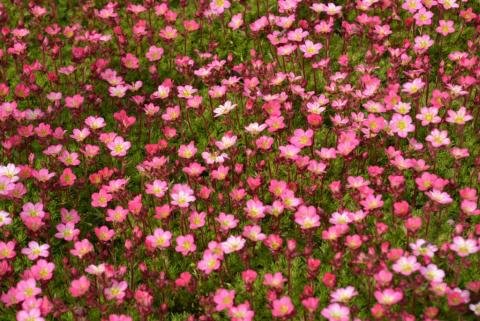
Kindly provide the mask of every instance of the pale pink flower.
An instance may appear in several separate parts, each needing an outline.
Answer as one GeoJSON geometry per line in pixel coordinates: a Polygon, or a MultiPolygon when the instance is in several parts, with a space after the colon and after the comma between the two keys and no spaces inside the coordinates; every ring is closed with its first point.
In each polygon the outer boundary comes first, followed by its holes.
{"type": "Polygon", "coordinates": [[[375,297],[378,302],[379,303],[383,305],[393,305],[399,302],[403,299],[403,292],[399,290],[389,289],[384,289],[383,291],[377,290],[374,294],[375,297]]]}
{"type": "Polygon", "coordinates": [[[413,81],[403,84],[402,88],[402,92],[405,92],[411,95],[418,93],[421,89],[422,90],[425,84],[420,77],[413,80],[413,81]]]}
{"type": "Polygon", "coordinates": [[[126,155],[131,146],[130,142],[126,141],[121,137],[120,136],[116,136],[113,140],[107,144],[107,146],[110,150],[111,152],[111,156],[118,157],[122,157],[126,155]]]}
{"type": "Polygon", "coordinates": [[[153,195],[158,198],[162,198],[165,194],[168,189],[168,185],[167,182],[160,180],[155,180],[151,183],[146,185],[146,190],[145,192],[150,195],[153,195]]]}
{"type": "Polygon", "coordinates": [[[455,236],[457,237],[454,237],[453,241],[450,245],[450,249],[455,252],[456,252],[458,256],[463,257],[465,257],[475,253],[479,251],[480,248],[475,240],[471,239],[464,239],[464,238],[460,236],[455,236]]]}
{"type": "Polygon", "coordinates": [[[304,44],[300,45],[299,48],[304,54],[304,57],[307,58],[311,58],[315,56],[319,53],[320,49],[322,49],[323,45],[320,43],[315,43],[310,40],[306,40],[304,44]]]}
{"type": "Polygon", "coordinates": [[[121,301],[125,296],[125,290],[127,289],[128,285],[126,281],[123,281],[119,282],[115,280],[114,279],[110,287],[106,288],[105,287],[104,293],[108,301],[109,300],[114,300],[121,301]]]}
{"type": "Polygon", "coordinates": [[[456,111],[449,109],[447,112],[448,116],[446,119],[447,122],[459,125],[463,125],[467,122],[473,119],[473,118],[474,117],[467,113],[467,112],[466,108],[462,106],[458,111],[456,111]]]}
{"type": "Polygon", "coordinates": [[[451,141],[448,137],[448,132],[445,130],[439,131],[441,130],[435,129],[430,132],[430,134],[426,137],[426,141],[430,142],[432,146],[436,148],[449,145],[451,141]]]}
{"type": "Polygon", "coordinates": [[[401,256],[395,263],[392,267],[395,272],[408,276],[415,272],[419,270],[421,266],[417,261],[416,257],[414,256],[401,256]]]}
{"type": "Polygon", "coordinates": [[[336,303],[332,303],[321,311],[321,315],[330,321],[349,321],[350,319],[350,311],[348,307],[340,305],[341,304],[336,303]]]}
{"type": "Polygon", "coordinates": [[[317,213],[315,207],[311,206],[306,207],[308,206],[301,205],[297,210],[295,214],[295,222],[300,225],[301,229],[308,229],[315,228],[319,226],[320,226],[320,217],[317,213]]]}
{"type": "Polygon", "coordinates": [[[243,237],[239,236],[236,236],[230,235],[227,240],[221,243],[221,246],[224,253],[227,254],[240,251],[244,246],[246,241],[243,237]]]}
{"type": "Polygon", "coordinates": [[[177,206],[181,208],[186,208],[190,206],[190,203],[195,201],[196,199],[194,195],[193,196],[193,191],[188,185],[184,184],[175,184],[172,189],[170,194],[171,198],[171,204],[177,206]]]}
{"type": "Polygon", "coordinates": [[[35,241],[31,241],[28,243],[28,247],[22,249],[22,254],[27,255],[28,259],[33,261],[40,257],[44,257],[44,258],[48,257],[49,253],[48,249],[51,247],[47,244],[43,244],[41,245],[35,241]]]}

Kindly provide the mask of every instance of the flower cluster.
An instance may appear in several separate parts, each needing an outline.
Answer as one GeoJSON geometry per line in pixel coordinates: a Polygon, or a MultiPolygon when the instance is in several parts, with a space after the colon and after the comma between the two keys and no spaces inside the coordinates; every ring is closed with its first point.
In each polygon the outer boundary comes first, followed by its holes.
{"type": "Polygon", "coordinates": [[[294,0],[90,1],[16,1],[0,4],[0,180],[0,319],[24,321],[67,320],[134,321],[159,320],[206,321],[299,320],[356,321],[389,320],[417,321],[474,320],[480,317],[480,55],[480,3],[466,0],[350,0],[340,1],[294,0]]]}

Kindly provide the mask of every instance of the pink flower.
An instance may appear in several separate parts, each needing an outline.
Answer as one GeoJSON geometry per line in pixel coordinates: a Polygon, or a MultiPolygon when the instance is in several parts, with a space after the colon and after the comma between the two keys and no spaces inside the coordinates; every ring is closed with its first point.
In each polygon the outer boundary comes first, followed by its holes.
{"type": "Polygon", "coordinates": [[[55,264],[53,263],[48,262],[45,260],[41,259],[36,262],[36,264],[32,266],[30,270],[34,278],[39,281],[43,280],[44,281],[50,280],[53,276],[53,272],[55,268],[55,264]]]}
{"type": "Polygon", "coordinates": [[[93,193],[91,197],[92,199],[91,205],[94,207],[100,207],[104,208],[107,207],[109,201],[113,198],[111,194],[108,193],[103,190],[101,190],[97,193],[93,193]]]}
{"type": "Polygon", "coordinates": [[[74,248],[70,250],[70,253],[75,256],[79,257],[80,259],[94,250],[92,245],[88,239],[83,239],[83,240],[75,242],[74,244],[74,248]]]}
{"type": "Polygon", "coordinates": [[[83,104],[84,100],[83,96],[76,94],[77,95],[65,97],[65,103],[66,107],[74,109],[77,109],[83,104]]]}
{"type": "Polygon", "coordinates": [[[131,69],[138,69],[139,67],[139,62],[138,58],[133,55],[129,53],[122,57],[121,59],[122,63],[126,68],[131,69]]]}
{"type": "Polygon", "coordinates": [[[408,133],[413,132],[415,131],[415,127],[412,123],[412,119],[409,115],[405,115],[397,114],[398,113],[394,114],[390,122],[390,127],[393,133],[395,133],[400,137],[404,138],[407,137],[408,133]]]}
{"type": "Polygon", "coordinates": [[[90,282],[87,277],[86,278],[83,274],[81,277],[72,281],[69,290],[72,296],[75,297],[80,297],[84,295],[89,290],[90,286],[90,282]]]}
{"type": "Polygon", "coordinates": [[[80,160],[78,159],[79,155],[78,153],[74,152],[71,153],[66,150],[63,150],[63,151],[59,157],[57,158],[66,166],[76,166],[80,164],[80,160]]]}
{"type": "Polygon", "coordinates": [[[154,62],[160,60],[162,57],[164,52],[163,48],[154,46],[150,46],[152,47],[149,47],[148,51],[145,55],[145,56],[150,62],[154,62]]]}
{"type": "Polygon", "coordinates": [[[234,30],[238,30],[243,24],[244,23],[243,19],[243,15],[240,13],[233,15],[229,23],[228,24],[229,27],[234,30]]]}
{"type": "Polygon", "coordinates": [[[295,214],[295,222],[300,225],[302,229],[309,229],[314,228],[320,226],[320,217],[316,212],[316,211],[315,207],[311,206],[306,207],[308,206],[301,205],[298,209],[295,214]]]}
{"type": "Polygon", "coordinates": [[[414,16],[417,26],[422,26],[431,25],[432,20],[431,20],[434,14],[430,11],[425,10],[427,9],[421,8],[414,16]]]}
{"type": "Polygon", "coordinates": [[[427,50],[433,45],[434,41],[432,40],[431,39],[429,35],[425,35],[421,36],[417,36],[414,41],[414,48],[416,51],[421,53],[427,50]]]}
{"type": "Polygon", "coordinates": [[[392,267],[394,271],[403,275],[407,276],[419,270],[421,266],[417,261],[417,258],[414,256],[401,256],[395,263],[392,267]]]}
{"type": "Polygon", "coordinates": [[[438,114],[438,108],[432,107],[422,107],[420,111],[421,113],[416,115],[416,119],[421,120],[422,122],[422,126],[426,126],[431,123],[436,124],[440,122],[441,118],[437,116],[438,114]]]}
{"type": "Polygon", "coordinates": [[[435,264],[430,264],[425,267],[420,268],[420,273],[430,282],[438,283],[443,282],[443,280],[445,276],[445,272],[437,267],[435,264]]]}
{"type": "Polygon", "coordinates": [[[200,212],[194,211],[190,214],[189,219],[189,223],[190,221],[189,228],[193,230],[198,229],[204,226],[205,225],[206,213],[204,212],[200,212]]]}
{"type": "Polygon", "coordinates": [[[40,288],[37,287],[36,282],[33,278],[28,278],[30,279],[22,280],[17,284],[16,289],[16,299],[20,302],[27,300],[25,299],[33,298],[40,294],[42,292],[40,288]]]}
{"type": "Polygon", "coordinates": [[[193,157],[197,151],[197,147],[196,149],[195,144],[192,140],[188,145],[181,145],[178,151],[178,155],[182,158],[187,159],[189,159],[193,157]]]}
{"type": "Polygon", "coordinates": [[[110,314],[109,317],[108,321],[132,321],[132,317],[123,314],[119,315],[115,314],[110,314]]]}
{"type": "Polygon", "coordinates": [[[194,95],[198,90],[189,85],[184,85],[186,86],[178,86],[177,89],[178,93],[178,97],[181,98],[188,99],[193,97],[193,93],[194,95]]]}
{"type": "Polygon", "coordinates": [[[114,222],[119,223],[123,222],[126,218],[128,214],[128,210],[120,206],[118,206],[114,209],[107,209],[107,214],[106,221],[109,222],[114,222]]]}
{"type": "Polygon", "coordinates": [[[440,20],[439,23],[438,27],[435,30],[443,36],[446,36],[450,34],[455,32],[454,23],[454,21],[450,20],[440,20]]]}
{"type": "Polygon", "coordinates": [[[188,185],[184,184],[175,184],[172,189],[170,194],[172,201],[171,199],[171,204],[177,206],[181,208],[186,208],[190,206],[190,202],[194,202],[196,199],[194,195],[193,196],[193,191],[188,185]]]}
{"type": "Polygon", "coordinates": [[[0,260],[10,259],[15,257],[16,255],[16,253],[14,249],[16,244],[16,242],[12,241],[6,242],[0,241],[0,260]]]}
{"type": "Polygon", "coordinates": [[[55,235],[56,238],[63,239],[67,241],[71,241],[77,237],[80,233],[80,229],[75,229],[75,224],[71,222],[68,222],[64,224],[62,223],[56,226],[57,231],[58,231],[55,235]]]}
{"type": "Polygon", "coordinates": [[[199,261],[197,265],[198,269],[202,271],[206,274],[208,275],[215,270],[219,269],[221,263],[218,256],[210,251],[206,251],[203,256],[202,260],[199,261]]]}
{"type": "Polygon", "coordinates": [[[257,220],[261,219],[265,216],[265,212],[266,208],[265,207],[261,201],[257,199],[253,199],[246,202],[245,212],[250,219],[257,220]]]}
{"type": "Polygon", "coordinates": [[[453,201],[449,194],[436,189],[433,189],[433,190],[426,192],[426,195],[432,200],[440,204],[448,204],[452,202],[453,201]]]}
{"type": "Polygon", "coordinates": [[[113,280],[111,286],[107,288],[105,288],[104,293],[108,301],[109,300],[114,300],[121,301],[125,296],[125,290],[126,290],[128,286],[126,281],[123,281],[119,282],[115,280],[113,280]]]}
{"type": "MultiPolygon", "coordinates": [[[[33,170],[32,172],[32,176],[35,177],[36,180],[40,182],[46,182],[48,181],[56,175],[56,173],[51,173],[46,169],[43,168],[39,170],[33,170]]],[[[9,181],[12,182],[12,180],[9,181]]],[[[12,185],[13,187],[13,184],[12,185]]]]}
{"type": "Polygon", "coordinates": [[[177,243],[175,250],[185,256],[189,255],[190,253],[194,253],[196,250],[196,246],[194,241],[194,237],[192,234],[188,234],[184,236],[178,236],[176,239],[176,245],[177,243]]]}
{"type": "Polygon", "coordinates": [[[216,14],[222,14],[225,10],[226,9],[230,8],[231,5],[229,1],[227,0],[214,0],[210,2],[210,9],[216,14]]]}
{"type": "Polygon", "coordinates": [[[109,93],[111,97],[123,98],[125,95],[128,89],[128,87],[124,85],[120,84],[118,85],[109,87],[109,93]]]}
{"type": "Polygon", "coordinates": [[[353,286],[346,286],[348,287],[336,289],[335,291],[331,293],[331,296],[332,302],[345,303],[345,304],[349,302],[352,298],[358,295],[358,293],[353,286]]]}
{"type": "Polygon", "coordinates": [[[453,9],[454,8],[458,8],[459,6],[456,2],[456,0],[438,0],[438,3],[442,5],[445,10],[453,9]]]}
{"type": "Polygon", "coordinates": [[[263,285],[265,285],[272,288],[281,290],[283,288],[283,284],[287,281],[280,272],[276,272],[275,274],[265,273],[264,278],[263,285]]]}
{"type": "Polygon", "coordinates": [[[289,296],[284,296],[279,299],[274,300],[272,303],[272,316],[275,317],[285,317],[289,315],[294,311],[294,307],[291,300],[289,296]]]}
{"type": "Polygon", "coordinates": [[[430,142],[431,143],[433,147],[437,148],[442,146],[446,146],[450,144],[450,140],[448,137],[448,132],[445,130],[441,131],[437,129],[435,129],[431,131],[431,133],[426,137],[426,141],[430,142]]]}
{"type": "Polygon", "coordinates": [[[450,249],[455,252],[456,252],[458,256],[463,257],[465,257],[475,253],[479,251],[480,249],[480,248],[475,240],[471,239],[464,239],[464,238],[460,236],[455,236],[457,237],[454,237],[453,241],[450,245],[450,249]]]}
{"type": "Polygon", "coordinates": [[[467,122],[473,119],[473,118],[474,117],[467,113],[466,108],[462,106],[458,111],[455,111],[450,109],[447,111],[448,115],[446,119],[447,122],[459,125],[463,125],[467,122]]]}
{"type": "Polygon", "coordinates": [[[405,92],[411,95],[415,94],[421,90],[422,90],[425,84],[422,80],[421,78],[417,78],[412,81],[413,82],[408,82],[403,85],[402,88],[402,92],[405,92]]]}
{"type": "Polygon", "coordinates": [[[200,164],[196,162],[192,162],[194,163],[190,163],[188,167],[185,167],[181,170],[191,177],[198,177],[207,169],[200,164]]]}
{"type": "Polygon", "coordinates": [[[106,124],[104,118],[100,117],[90,116],[85,119],[85,123],[90,129],[95,130],[100,129],[106,126],[106,124]]]}
{"type": "Polygon", "coordinates": [[[126,141],[121,137],[120,136],[116,136],[111,142],[107,143],[107,147],[109,148],[111,152],[111,156],[118,157],[122,157],[126,155],[131,146],[130,142],[126,141]]]}
{"type": "Polygon", "coordinates": [[[312,145],[313,130],[309,129],[305,131],[302,129],[296,129],[294,132],[294,136],[291,137],[289,141],[291,144],[299,148],[307,147],[312,145]]]}
{"type": "Polygon", "coordinates": [[[105,264],[101,263],[103,264],[95,265],[92,264],[85,268],[85,272],[92,275],[99,276],[103,274],[106,270],[106,268],[105,264]]]}
{"type": "Polygon", "coordinates": [[[44,321],[46,320],[42,317],[40,309],[36,308],[32,308],[34,309],[26,310],[22,310],[17,312],[16,316],[16,320],[19,321],[44,321]]]}
{"type": "Polygon", "coordinates": [[[314,313],[318,308],[319,303],[320,299],[315,297],[310,297],[302,300],[302,304],[305,309],[310,313],[314,313]]]}
{"type": "Polygon", "coordinates": [[[321,48],[322,50],[323,45],[320,43],[314,43],[310,40],[306,40],[304,44],[299,46],[299,49],[304,53],[304,57],[306,58],[310,58],[316,56],[319,52],[321,48]]]}
{"type": "Polygon", "coordinates": [[[250,240],[254,242],[261,241],[263,241],[266,237],[266,235],[261,232],[261,227],[258,225],[245,225],[244,228],[242,235],[250,240]]]}
{"type": "Polygon", "coordinates": [[[46,213],[43,210],[43,204],[41,203],[36,203],[34,204],[29,202],[29,203],[24,204],[22,208],[22,213],[21,211],[20,216],[24,221],[30,218],[34,218],[43,219],[46,213]]]}
{"type": "Polygon", "coordinates": [[[215,310],[218,311],[222,311],[224,310],[232,307],[234,303],[235,294],[235,290],[227,290],[222,288],[217,290],[215,294],[213,299],[216,305],[215,310]]]}
{"type": "Polygon", "coordinates": [[[228,311],[228,315],[231,317],[231,321],[252,321],[254,317],[255,313],[254,311],[250,309],[250,305],[248,301],[246,301],[246,302],[237,306],[230,307],[228,311]]]}
{"type": "Polygon", "coordinates": [[[12,220],[9,213],[4,211],[0,210],[0,228],[4,226],[10,225],[12,222],[12,220]]]}
{"type": "Polygon", "coordinates": [[[30,241],[27,248],[22,249],[22,254],[27,255],[28,259],[33,261],[40,257],[48,257],[49,253],[48,249],[51,247],[47,244],[43,244],[41,245],[35,241],[30,241]]]}
{"type": "Polygon", "coordinates": [[[111,229],[110,230],[107,226],[103,225],[104,226],[96,227],[94,229],[95,234],[99,240],[103,242],[107,242],[112,239],[115,235],[115,230],[111,229]]]}
{"type": "Polygon", "coordinates": [[[168,189],[168,185],[167,182],[159,180],[155,180],[150,184],[146,184],[146,193],[152,195],[153,195],[158,198],[162,198],[165,194],[168,189]]]}
{"type": "Polygon", "coordinates": [[[384,203],[382,200],[382,196],[380,195],[369,194],[365,199],[360,202],[360,203],[364,208],[366,210],[373,210],[382,207],[384,203]]]}
{"type": "MultiPolygon", "coordinates": [[[[463,212],[470,216],[475,216],[480,215],[480,209],[477,208],[477,203],[478,202],[465,199],[464,201],[463,199],[460,206],[463,212]]],[[[0,214],[1,216],[1,212],[0,214]]],[[[0,220],[1,222],[1,218],[0,220]]]]}
{"type": "Polygon", "coordinates": [[[74,184],[77,177],[76,176],[70,168],[66,168],[63,172],[59,179],[60,179],[60,184],[63,186],[71,186],[74,184]]]}
{"type": "Polygon", "coordinates": [[[402,5],[402,8],[408,11],[413,14],[414,13],[418,10],[422,8],[423,8],[422,1],[418,0],[405,0],[402,5]]]}
{"type": "Polygon", "coordinates": [[[165,231],[161,228],[157,228],[152,235],[147,236],[146,239],[147,248],[159,248],[164,249],[169,247],[172,236],[171,232],[167,231],[165,231]]]}

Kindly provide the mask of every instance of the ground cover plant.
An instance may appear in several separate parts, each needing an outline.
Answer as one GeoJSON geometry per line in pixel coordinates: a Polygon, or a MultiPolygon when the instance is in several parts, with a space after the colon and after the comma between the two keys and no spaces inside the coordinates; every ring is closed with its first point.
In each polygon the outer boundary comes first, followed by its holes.
{"type": "Polygon", "coordinates": [[[478,206],[480,152],[480,2],[462,0],[378,0],[312,1],[288,0],[74,1],[4,1],[0,7],[0,320],[36,321],[53,320],[95,321],[168,320],[186,321],[315,320],[342,321],[392,320],[457,321],[480,318],[480,210],[478,206]]]}

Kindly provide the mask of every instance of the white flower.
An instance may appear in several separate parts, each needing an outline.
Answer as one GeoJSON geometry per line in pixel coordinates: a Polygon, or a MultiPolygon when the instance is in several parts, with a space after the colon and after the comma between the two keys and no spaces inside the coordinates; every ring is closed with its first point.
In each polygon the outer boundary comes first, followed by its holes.
{"type": "Polygon", "coordinates": [[[246,241],[243,237],[239,236],[230,236],[227,240],[221,243],[221,247],[223,251],[227,254],[239,251],[240,250],[244,247],[246,241]]]}
{"type": "Polygon", "coordinates": [[[254,122],[245,127],[245,130],[249,133],[255,136],[256,135],[257,135],[267,128],[267,125],[265,124],[261,124],[261,125],[256,122],[254,122]]]}
{"type": "Polygon", "coordinates": [[[15,165],[10,163],[11,164],[5,165],[7,166],[0,165],[0,176],[4,176],[10,179],[10,182],[13,183],[17,181],[18,181],[18,176],[16,175],[20,173],[20,168],[16,167],[15,165]]]}
{"type": "Polygon", "coordinates": [[[5,226],[11,224],[12,220],[9,215],[10,214],[4,211],[0,211],[0,227],[5,226]]]}
{"type": "Polygon", "coordinates": [[[219,106],[218,108],[214,109],[214,117],[217,117],[228,114],[228,113],[234,109],[237,105],[232,103],[231,101],[227,100],[224,104],[219,106]]]}
{"type": "Polygon", "coordinates": [[[470,304],[469,307],[472,312],[473,310],[473,312],[476,316],[480,316],[480,302],[479,302],[475,304],[470,304]]]}

